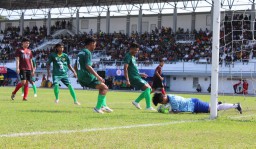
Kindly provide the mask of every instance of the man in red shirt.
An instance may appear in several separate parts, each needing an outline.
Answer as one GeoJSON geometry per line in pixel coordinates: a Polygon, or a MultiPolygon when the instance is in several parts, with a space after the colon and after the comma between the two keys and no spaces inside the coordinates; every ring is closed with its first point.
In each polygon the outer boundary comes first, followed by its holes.
{"type": "Polygon", "coordinates": [[[162,94],[166,94],[163,83],[164,78],[162,76],[162,68],[164,64],[164,62],[161,58],[160,63],[156,69],[155,68],[155,73],[153,77],[153,78],[152,92],[150,93],[153,93],[156,89],[161,88],[161,90],[162,94]]]}
{"type": "Polygon", "coordinates": [[[246,94],[248,94],[248,88],[249,84],[248,84],[247,80],[243,80],[243,92],[241,93],[246,94]]]}
{"type": "Polygon", "coordinates": [[[25,38],[23,39],[22,40],[22,48],[16,50],[15,54],[16,64],[16,70],[17,74],[19,74],[21,82],[17,84],[15,90],[12,92],[11,99],[14,100],[16,92],[23,86],[24,86],[24,92],[23,101],[27,101],[28,92],[29,88],[28,86],[28,82],[31,81],[31,76],[33,76],[35,71],[33,67],[32,56],[33,58],[32,53],[30,49],[28,49],[30,43],[29,39],[25,38]]]}

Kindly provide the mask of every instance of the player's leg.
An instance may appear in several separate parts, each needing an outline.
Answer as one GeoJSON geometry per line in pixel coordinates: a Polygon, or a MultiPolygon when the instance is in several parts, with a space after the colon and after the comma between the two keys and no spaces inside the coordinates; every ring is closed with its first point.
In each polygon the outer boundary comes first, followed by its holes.
{"type": "Polygon", "coordinates": [[[192,106],[188,107],[189,112],[188,110],[188,112],[199,113],[208,113],[210,112],[210,108],[209,103],[202,101],[196,98],[193,98],[192,101],[194,104],[193,108],[192,106]]]}
{"type": "Polygon", "coordinates": [[[145,84],[142,89],[144,93],[144,96],[146,100],[146,109],[149,110],[156,111],[151,105],[151,97],[150,92],[151,94],[151,88],[149,84],[145,84]]]}
{"type": "Polygon", "coordinates": [[[137,78],[131,81],[131,83],[132,85],[142,89],[143,91],[136,100],[131,103],[136,107],[136,108],[141,109],[140,105],[139,104],[140,101],[145,98],[146,100],[146,109],[148,110],[152,110],[156,111],[155,110],[152,106],[151,108],[151,98],[150,94],[151,92],[151,88],[149,84],[147,82],[140,78],[137,78]]]}
{"type": "MultiPolygon", "coordinates": [[[[107,106],[106,99],[106,94],[102,103],[101,108],[104,112],[109,112],[107,113],[113,112],[113,110],[107,106]]],[[[104,87],[108,92],[108,86],[107,88],[106,84],[102,83],[102,84],[106,86],[104,87]]]]}
{"type": "Polygon", "coordinates": [[[32,86],[32,88],[34,92],[34,97],[37,97],[37,88],[34,82],[35,82],[35,78],[33,76],[30,82],[30,83],[32,86]]]}
{"type": "Polygon", "coordinates": [[[106,96],[108,89],[108,87],[103,83],[98,82],[100,81],[94,81],[93,83],[95,84],[95,88],[98,89],[99,89],[99,91],[97,103],[95,108],[94,109],[95,112],[103,114],[105,112],[102,110],[105,110],[107,112],[112,112],[113,110],[109,108],[108,107],[106,103],[106,96]],[[103,108],[102,107],[103,105],[103,108]]]}
{"type": "Polygon", "coordinates": [[[25,72],[22,70],[21,69],[19,76],[21,81],[17,84],[13,92],[12,93],[11,98],[13,101],[17,92],[21,87],[25,85],[26,82],[25,77],[25,72]]]}
{"type": "Polygon", "coordinates": [[[224,110],[233,109],[237,109],[240,113],[241,115],[242,113],[242,109],[240,103],[233,104],[229,103],[222,103],[217,105],[217,110],[224,110]]]}
{"type": "Polygon", "coordinates": [[[24,93],[23,100],[26,101],[27,99],[28,94],[29,90],[29,83],[31,80],[31,71],[25,71],[25,77],[26,81],[24,87],[24,93]]]}
{"type": "Polygon", "coordinates": [[[77,99],[76,94],[74,89],[71,84],[71,83],[68,78],[69,77],[65,77],[61,78],[61,80],[63,83],[64,84],[67,86],[74,101],[74,104],[79,105],[81,104],[77,101],[77,99]]]}
{"type": "Polygon", "coordinates": [[[62,77],[57,76],[53,76],[53,81],[54,91],[55,99],[55,103],[58,103],[59,101],[59,82],[61,78],[62,77]]]}

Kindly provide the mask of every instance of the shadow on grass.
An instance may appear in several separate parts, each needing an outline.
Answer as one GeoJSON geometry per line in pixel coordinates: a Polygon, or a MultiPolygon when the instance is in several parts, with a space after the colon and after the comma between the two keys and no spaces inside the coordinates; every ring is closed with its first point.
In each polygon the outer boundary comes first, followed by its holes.
{"type": "Polygon", "coordinates": [[[22,110],[22,112],[28,112],[41,113],[72,113],[72,111],[68,111],[54,110],[22,110]]]}

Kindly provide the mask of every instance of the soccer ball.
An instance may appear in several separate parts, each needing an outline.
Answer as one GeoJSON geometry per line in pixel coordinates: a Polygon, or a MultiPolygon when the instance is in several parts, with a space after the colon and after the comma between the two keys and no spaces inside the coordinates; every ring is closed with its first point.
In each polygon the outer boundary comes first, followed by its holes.
{"type": "Polygon", "coordinates": [[[161,113],[169,113],[169,108],[170,108],[169,104],[164,105],[163,103],[162,105],[160,105],[157,109],[158,112],[161,113]]]}

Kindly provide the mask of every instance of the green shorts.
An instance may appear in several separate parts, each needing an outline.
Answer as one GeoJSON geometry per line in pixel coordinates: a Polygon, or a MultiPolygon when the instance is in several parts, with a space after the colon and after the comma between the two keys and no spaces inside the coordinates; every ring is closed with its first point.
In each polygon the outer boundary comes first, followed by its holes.
{"type": "Polygon", "coordinates": [[[82,87],[96,88],[97,85],[101,84],[100,80],[99,82],[97,78],[93,78],[95,79],[78,79],[78,81],[82,87]]]}
{"type": "Polygon", "coordinates": [[[53,85],[59,85],[59,83],[60,81],[67,86],[71,83],[69,79],[68,80],[68,76],[53,76],[53,85]]]}
{"type": "Polygon", "coordinates": [[[147,82],[140,77],[136,77],[134,78],[130,78],[130,82],[132,86],[138,89],[140,89],[147,84],[149,84],[147,82]]]}

